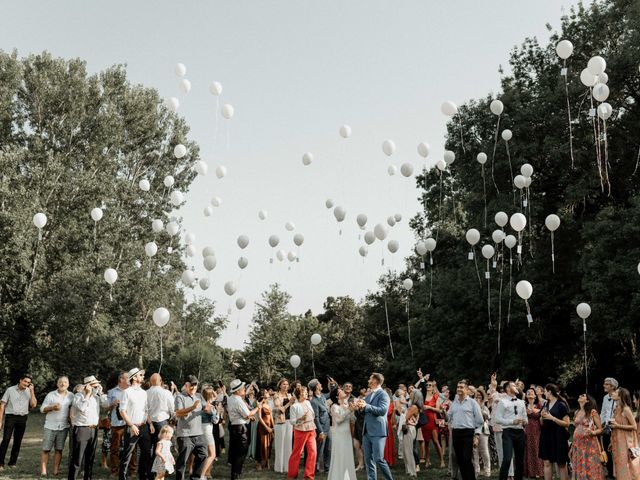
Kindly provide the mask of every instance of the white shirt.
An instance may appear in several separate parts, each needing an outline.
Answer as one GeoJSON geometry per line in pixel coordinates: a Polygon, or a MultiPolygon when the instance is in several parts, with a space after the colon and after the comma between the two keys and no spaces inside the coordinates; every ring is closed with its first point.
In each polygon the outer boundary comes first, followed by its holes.
{"type": "Polygon", "coordinates": [[[31,397],[30,390],[27,388],[20,390],[17,384],[8,388],[0,401],[6,404],[5,410],[5,414],[17,415],[22,416],[28,415],[29,411],[29,402],[31,397]]]}
{"type": "Polygon", "coordinates": [[[615,407],[616,402],[615,402],[608,393],[603,398],[600,416],[601,418],[602,425],[606,425],[609,420],[613,419],[614,415],[615,407]]]}
{"type": "Polygon", "coordinates": [[[518,424],[513,424],[514,420],[519,419],[523,420],[525,425],[528,423],[528,419],[526,411],[525,402],[515,397],[509,397],[499,400],[494,416],[496,424],[500,425],[504,429],[524,429],[524,425],[518,424]]]}
{"type": "Polygon", "coordinates": [[[314,422],[315,417],[314,414],[313,409],[309,401],[306,400],[303,402],[296,401],[290,408],[289,411],[290,416],[289,420],[294,426],[298,420],[304,417],[306,413],[308,415],[307,420],[309,422],[314,422]]]}
{"type": "Polygon", "coordinates": [[[120,403],[120,412],[124,411],[128,416],[131,423],[135,425],[139,425],[145,423],[147,419],[147,392],[138,385],[129,387],[125,390],[120,403]]]}
{"type": "Polygon", "coordinates": [[[228,398],[227,408],[229,420],[232,425],[243,425],[249,422],[247,418],[250,412],[249,408],[247,404],[241,396],[235,395],[230,395],[228,398]]]}
{"type": "Polygon", "coordinates": [[[62,395],[57,389],[47,394],[41,406],[40,411],[45,414],[44,409],[58,403],[61,409],[57,411],[53,410],[46,413],[44,428],[57,431],[69,428],[69,412],[74,398],[73,394],[67,391],[65,391],[62,395]]]}
{"type": "Polygon", "coordinates": [[[106,408],[108,405],[107,396],[103,394],[101,395],[93,394],[87,399],[85,396],[84,392],[76,393],[73,399],[74,417],[74,426],[97,426],[99,419],[100,407],[106,408]]]}
{"type": "MultiPolygon", "coordinates": [[[[108,391],[107,394],[109,406],[116,400],[122,401],[122,395],[126,389],[121,389],[118,385],[108,391]]],[[[111,427],[120,427],[125,425],[124,420],[118,418],[117,412],[119,409],[119,405],[114,407],[111,411],[111,427]]]]}
{"type": "Polygon", "coordinates": [[[174,398],[171,392],[159,386],[154,386],[147,390],[147,403],[149,416],[152,422],[161,422],[167,420],[173,416],[175,412],[174,398]]]}

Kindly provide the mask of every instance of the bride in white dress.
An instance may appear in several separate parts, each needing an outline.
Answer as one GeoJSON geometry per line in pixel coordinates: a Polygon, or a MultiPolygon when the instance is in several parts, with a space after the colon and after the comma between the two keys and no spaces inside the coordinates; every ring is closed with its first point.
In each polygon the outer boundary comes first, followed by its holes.
{"type": "Polygon", "coordinates": [[[332,422],[331,431],[331,459],[328,480],[356,480],[356,476],[353,452],[352,440],[350,426],[350,418],[352,413],[347,403],[348,396],[340,387],[331,392],[330,397],[332,402],[331,411],[332,422]]]}

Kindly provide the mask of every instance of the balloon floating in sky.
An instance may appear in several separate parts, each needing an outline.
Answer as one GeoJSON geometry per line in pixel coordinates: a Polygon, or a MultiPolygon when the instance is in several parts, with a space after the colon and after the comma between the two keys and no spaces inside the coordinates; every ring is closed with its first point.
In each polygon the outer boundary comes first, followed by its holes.
{"type": "Polygon", "coordinates": [[[403,288],[408,291],[412,289],[413,287],[413,283],[412,279],[408,278],[406,278],[403,282],[403,288]]]}
{"type": "Polygon", "coordinates": [[[152,317],[154,323],[157,327],[161,328],[167,325],[170,320],[170,313],[167,309],[163,307],[159,307],[154,310],[152,317]]]}
{"type": "Polygon", "coordinates": [[[109,285],[113,285],[116,281],[118,277],[118,274],[116,270],[112,268],[107,268],[104,273],[104,279],[109,285]]]}
{"type": "Polygon", "coordinates": [[[210,287],[211,283],[209,278],[208,277],[204,277],[200,279],[198,283],[200,287],[202,290],[206,290],[210,287]]]}
{"type": "Polygon", "coordinates": [[[292,355],[290,358],[290,363],[293,368],[297,368],[300,366],[301,360],[299,356],[297,355],[292,355]]]}
{"type": "Polygon", "coordinates": [[[154,219],[152,222],[152,231],[155,233],[159,233],[163,230],[164,226],[162,220],[158,219],[154,219]]]}
{"type": "Polygon", "coordinates": [[[556,52],[559,57],[564,60],[568,59],[572,55],[573,51],[573,44],[569,40],[563,39],[556,45],[556,52]]]}
{"type": "Polygon", "coordinates": [[[600,56],[594,56],[588,61],[587,68],[592,75],[598,76],[606,70],[606,61],[600,56]]]}
{"type": "Polygon", "coordinates": [[[203,258],[203,264],[204,268],[208,271],[212,271],[216,267],[217,263],[217,260],[215,256],[207,256],[203,258]]]}
{"type": "Polygon", "coordinates": [[[311,340],[311,344],[316,346],[320,344],[322,340],[321,334],[315,333],[311,336],[310,342],[311,340]]]}
{"type": "Polygon", "coordinates": [[[476,158],[478,162],[482,165],[484,165],[485,164],[487,160],[487,156],[486,153],[482,152],[479,152],[476,158]]]}
{"type": "Polygon", "coordinates": [[[368,220],[366,215],[364,214],[358,214],[356,218],[356,221],[359,227],[362,229],[364,228],[368,220]]]}
{"type": "Polygon", "coordinates": [[[352,130],[350,126],[345,124],[340,127],[339,132],[340,136],[345,139],[350,137],[352,133],[352,130]]]}
{"type": "Polygon", "coordinates": [[[390,165],[387,170],[388,175],[390,176],[394,176],[397,172],[397,167],[394,165],[390,165]]]}
{"type": "Polygon", "coordinates": [[[295,224],[292,222],[289,221],[285,223],[285,228],[287,231],[291,231],[295,230],[295,224]]]}
{"type": "Polygon", "coordinates": [[[246,300],[243,298],[242,297],[238,297],[236,300],[235,304],[237,309],[240,310],[244,309],[246,305],[246,300]]]}
{"type": "Polygon", "coordinates": [[[138,183],[139,187],[142,191],[147,192],[150,190],[150,183],[147,179],[143,179],[138,183]]]}
{"type": "Polygon", "coordinates": [[[527,300],[532,296],[533,290],[531,283],[525,280],[520,280],[516,285],[516,291],[520,298],[527,300]]]}
{"type": "Polygon", "coordinates": [[[346,216],[346,210],[341,206],[336,206],[333,211],[334,215],[334,216],[338,222],[343,222],[346,216]]]}
{"type": "Polygon", "coordinates": [[[279,245],[280,240],[278,236],[276,235],[271,235],[268,240],[268,245],[269,243],[270,247],[274,248],[279,245]]]}
{"type": "Polygon", "coordinates": [[[401,174],[405,177],[409,177],[413,174],[414,170],[414,168],[412,164],[407,162],[408,163],[403,163],[400,168],[401,174]]]}
{"type": "Polygon", "coordinates": [[[182,144],[177,144],[174,148],[174,155],[178,160],[186,155],[187,151],[186,147],[182,144]]]}
{"type": "Polygon", "coordinates": [[[240,235],[237,240],[237,242],[238,246],[242,249],[246,248],[249,244],[250,241],[248,236],[246,235],[240,235]]]}
{"type": "Polygon", "coordinates": [[[295,245],[299,247],[303,244],[304,240],[304,238],[303,234],[299,233],[298,233],[294,235],[293,240],[295,245]]]}
{"type": "Polygon", "coordinates": [[[188,287],[192,286],[195,281],[195,273],[191,270],[185,270],[182,274],[181,279],[184,285],[188,287]]]}
{"type": "Polygon", "coordinates": [[[581,319],[586,320],[591,314],[591,308],[589,304],[583,302],[577,305],[576,310],[578,315],[581,319]]]}
{"type": "Polygon", "coordinates": [[[455,154],[454,152],[449,150],[445,150],[444,155],[443,157],[446,164],[448,165],[452,164],[455,160],[455,154]]]}
{"type": "Polygon", "coordinates": [[[441,106],[441,112],[445,115],[451,117],[452,117],[458,113],[458,109],[456,105],[456,104],[451,101],[445,101],[441,106]]]}
{"type": "Polygon", "coordinates": [[[385,155],[390,156],[394,153],[396,148],[395,144],[392,140],[388,139],[383,141],[382,145],[382,149],[385,154],[385,155]]]}
{"type": "Polygon", "coordinates": [[[422,142],[418,144],[417,149],[418,154],[424,158],[427,158],[430,152],[430,146],[427,142],[422,142]]]}
{"type": "Polygon", "coordinates": [[[258,215],[259,219],[262,220],[266,220],[268,216],[268,215],[267,211],[263,210],[259,210],[258,215]]]}
{"type": "Polygon", "coordinates": [[[512,139],[513,135],[511,130],[507,129],[506,129],[502,131],[501,135],[502,139],[506,141],[510,141],[512,139]]]}
{"type": "Polygon", "coordinates": [[[179,84],[180,89],[183,93],[187,94],[190,92],[191,88],[191,82],[187,79],[182,79],[179,84]]]}
{"type": "Polygon", "coordinates": [[[229,296],[231,296],[235,294],[238,288],[236,283],[232,281],[229,281],[224,284],[224,289],[225,293],[229,296]]]}
{"type": "Polygon", "coordinates": [[[375,225],[374,230],[375,237],[379,240],[384,240],[388,234],[388,230],[386,226],[380,223],[375,225]]]}
{"type": "Polygon", "coordinates": [[[208,167],[207,163],[201,160],[197,160],[194,166],[195,171],[196,171],[199,175],[204,176],[206,175],[208,171],[208,167]]]}
{"type": "Polygon", "coordinates": [[[226,176],[227,172],[227,170],[225,166],[224,166],[221,165],[216,168],[216,177],[219,179],[221,179],[226,176]]]}
{"type": "Polygon", "coordinates": [[[506,226],[509,220],[509,219],[508,215],[504,212],[501,211],[495,214],[495,222],[498,226],[502,227],[506,226]]]}
{"type": "Polygon", "coordinates": [[[240,257],[237,262],[240,269],[245,269],[248,265],[248,259],[245,257],[240,257]]]}
{"type": "Polygon", "coordinates": [[[103,216],[103,212],[101,208],[97,207],[93,209],[92,209],[90,213],[91,217],[94,221],[95,222],[97,222],[101,220],[103,216]]]}
{"type": "Polygon", "coordinates": [[[168,97],[165,102],[165,103],[167,107],[171,112],[175,113],[178,111],[180,104],[179,99],[176,97],[168,97]]]}
{"type": "Polygon", "coordinates": [[[182,63],[177,63],[175,67],[175,74],[179,77],[184,77],[186,74],[186,66],[182,63]]]}
{"type": "Polygon", "coordinates": [[[359,248],[359,252],[360,256],[365,257],[368,255],[368,249],[367,245],[361,245],[359,248]]]}
{"type": "Polygon", "coordinates": [[[302,158],[302,162],[304,166],[306,166],[310,165],[313,161],[314,157],[312,153],[311,152],[307,152],[303,154],[302,158]]]}
{"type": "Polygon", "coordinates": [[[388,249],[391,253],[395,253],[398,251],[399,247],[399,242],[396,240],[390,240],[387,245],[388,249]]]}
{"type": "Polygon", "coordinates": [[[163,185],[164,183],[165,187],[170,188],[174,185],[175,181],[174,177],[170,175],[166,176],[165,176],[163,180],[163,185]]]}
{"type": "Polygon", "coordinates": [[[468,243],[472,246],[476,245],[479,242],[480,238],[480,232],[476,229],[471,228],[473,229],[469,229],[466,233],[466,239],[468,243]]]}
{"type": "Polygon", "coordinates": [[[181,205],[184,201],[184,197],[181,191],[177,190],[173,190],[171,193],[170,198],[172,204],[177,207],[177,206],[181,205]]]}
{"type": "Polygon", "coordinates": [[[209,89],[210,93],[215,96],[219,96],[222,92],[223,88],[222,84],[219,82],[215,81],[210,84],[209,89]]]}
{"type": "Polygon", "coordinates": [[[211,200],[211,204],[215,207],[220,207],[222,204],[222,199],[219,197],[217,196],[213,196],[211,200]]]}
{"type": "Polygon", "coordinates": [[[328,199],[325,201],[325,205],[327,209],[330,209],[334,207],[334,201],[332,199],[328,199]]]}
{"type": "Polygon", "coordinates": [[[234,107],[230,104],[224,104],[222,108],[222,115],[225,119],[229,120],[233,118],[234,114],[234,107]]]}
{"type": "Polygon", "coordinates": [[[503,113],[504,107],[503,102],[497,99],[494,99],[490,104],[490,111],[495,115],[500,115],[503,113]]]}
{"type": "Polygon", "coordinates": [[[369,245],[373,244],[375,242],[376,236],[374,232],[372,231],[367,231],[364,235],[364,239],[366,244],[369,245]]]}

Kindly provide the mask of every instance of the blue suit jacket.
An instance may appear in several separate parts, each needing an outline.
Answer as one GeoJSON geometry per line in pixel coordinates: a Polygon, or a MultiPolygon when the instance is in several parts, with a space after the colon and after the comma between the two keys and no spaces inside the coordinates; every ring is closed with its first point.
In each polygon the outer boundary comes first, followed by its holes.
{"type": "Polygon", "coordinates": [[[363,434],[372,437],[387,437],[387,416],[390,403],[390,398],[384,390],[380,389],[364,397],[366,404],[364,410],[365,414],[363,434]]]}

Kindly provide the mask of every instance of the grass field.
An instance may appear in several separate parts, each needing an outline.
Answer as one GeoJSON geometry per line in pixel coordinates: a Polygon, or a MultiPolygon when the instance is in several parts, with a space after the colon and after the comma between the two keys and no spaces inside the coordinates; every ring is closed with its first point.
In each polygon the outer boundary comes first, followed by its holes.
{"type": "MultiPolygon", "coordinates": [[[[29,419],[19,458],[17,467],[13,469],[6,468],[0,474],[0,479],[25,480],[31,480],[39,478],[39,464],[44,416],[38,413],[30,413],[29,419]]],[[[286,475],[269,471],[255,471],[255,461],[248,459],[245,464],[243,479],[285,479],[286,475]]],[[[226,454],[214,465],[213,478],[226,479],[230,477],[230,470],[226,462],[226,454]]],[[[434,468],[423,469],[417,477],[437,480],[449,478],[446,470],[434,468]]],[[[100,467],[100,448],[103,434],[100,434],[93,479],[110,479],[108,472],[100,467]]],[[[400,480],[408,479],[404,471],[404,464],[400,460],[393,469],[394,478],[400,480]]],[[[68,441],[63,457],[63,461],[60,476],[50,478],[65,478],[68,471],[68,441]]],[[[366,479],[364,472],[358,472],[358,479],[366,479]]],[[[323,480],[327,478],[327,474],[319,474],[316,478],[323,480]]],[[[432,463],[437,465],[439,461],[433,456],[432,463]]],[[[8,451],[6,461],[8,461],[8,451]]],[[[51,460],[49,468],[51,470],[51,460]]]]}

